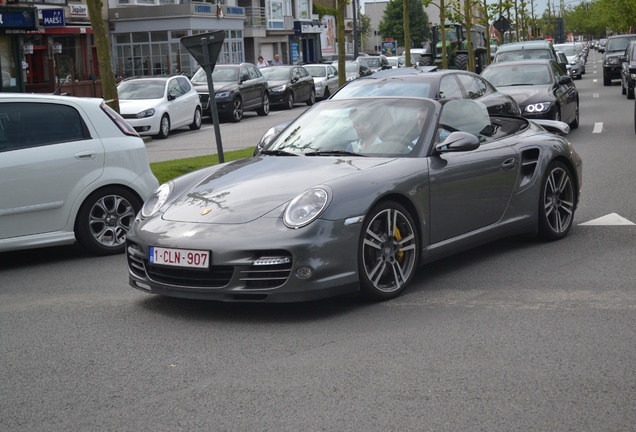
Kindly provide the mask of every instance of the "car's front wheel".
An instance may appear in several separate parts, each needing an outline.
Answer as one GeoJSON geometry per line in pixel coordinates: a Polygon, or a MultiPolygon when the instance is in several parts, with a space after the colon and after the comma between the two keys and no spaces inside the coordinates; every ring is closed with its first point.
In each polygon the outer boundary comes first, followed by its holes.
{"type": "Polygon", "coordinates": [[[414,220],[406,209],[398,203],[393,201],[387,201],[377,204],[367,215],[363,223],[359,247],[358,263],[361,295],[374,300],[386,300],[396,297],[402,292],[413,277],[417,267],[419,256],[419,238],[414,220]]]}
{"type": "Polygon", "coordinates": [[[293,107],[295,102],[294,100],[294,96],[292,92],[288,92],[285,96],[285,108],[291,110],[293,107]]]}
{"type": "Polygon", "coordinates": [[[236,122],[234,123],[240,122],[243,116],[243,108],[242,99],[239,97],[235,97],[233,101],[232,102],[232,107],[231,118],[232,122],[236,122]]]}
{"type": "Polygon", "coordinates": [[[170,132],[170,120],[167,114],[164,114],[161,119],[160,122],[159,132],[156,136],[161,139],[166,139],[168,136],[170,132]]]}
{"type": "Polygon", "coordinates": [[[202,116],[201,109],[197,107],[194,114],[193,121],[189,126],[191,130],[198,130],[201,128],[202,124],[202,116]]]}
{"type": "Polygon", "coordinates": [[[270,111],[270,107],[269,96],[267,92],[264,92],[262,99],[262,104],[261,108],[257,109],[257,114],[260,116],[266,116],[268,115],[270,111]]]}
{"type": "Polygon", "coordinates": [[[109,255],[123,253],[125,246],[125,238],[137,214],[141,208],[141,203],[135,194],[124,188],[111,186],[100,189],[91,194],[83,203],[78,213],[75,224],[75,234],[78,241],[84,248],[97,255],[109,255]]]}
{"type": "Polygon", "coordinates": [[[307,105],[309,106],[314,105],[316,100],[315,91],[314,89],[311,89],[309,98],[306,102],[307,105]]]}
{"type": "Polygon", "coordinates": [[[573,223],[575,207],[575,186],[569,169],[562,162],[554,162],[549,165],[541,186],[541,192],[539,204],[539,236],[547,240],[557,240],[563,238],[569,231],[573,223]]]}

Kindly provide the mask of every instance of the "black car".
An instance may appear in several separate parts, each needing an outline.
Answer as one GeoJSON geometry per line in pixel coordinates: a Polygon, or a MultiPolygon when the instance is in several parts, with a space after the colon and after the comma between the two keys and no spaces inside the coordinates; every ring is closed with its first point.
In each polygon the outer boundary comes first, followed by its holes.
{"type": "MultiPolygon", "coordinates": [[[[240,122],[243,117],[244,111],[254,110],[261,116],[269,115],[270,101],[267,81],[253,64],[249,63],[239,64],[217,64],[212,74],[216,103],[219,116],[227,118],[234,122],[240,122]]],[[[199,95],[204,114],[211,115],[211,106],[209,102],[209,92],[206,73],[204,69],[200,67],[194,75],[191,80],[199,95]]]]}
{"type": "Polygon", "coordinates": [[[527,60],[515,62],[493,63],[483,70],[482,76],[494,85],[498,90],[515,98],[522,111],[522,116],[531,119],[544,119],[562,121],[569,124],[573,130],[579,126],[579,95],[573,80],[554,60],[527,60]]]}
{"type": "Polygon", "coordinates": [[[314,105],[316,98],[315,86],[313,78],[304,67],[296,65],[292,66],[282,65],[284,66],[272,66],[260,69],[268,83],[271,101],[275,105],[280,105],[291,110],[296,102],[306,102],[307,105],[314,105]]]}
{"type": "Polygon", "coordinates": [[[609,86],[612,84],[612,80],[621,78],[621,66],[625,59],[625,51],[630,41],[636,40],[636,34],[629,34],[627,35],[622,35],[610,36],[607,41],[603,58],[603,80],[604,86],[609,86]]]}
{"type": "Polygon", "coordinates": [[[390,69],[392,68],[388,61],[387,57],[383,55],[367,55],[363,56],[359,56],[358,60],[363,60],[372,72],[376,72],[382,70],[390,69]]]}
{"type": "Polygon", "coordinates": [[[395,68],[377,72],[372,75],[349,82],[332,95],[332,99],[355,97],[382,96],[408,96],[423,97],[435,99],[471,99],[478,100],[486,106],[490,114],[520,115],[521,110],[513,98],[499,91],[490,83],[480,76],[472,72],[456,70],[439,70],[434,66],[423,66],[421,67],[395,68]]]}
{"type": "Polygon", "coordinates": [[[636,39],[630,42],[625,51],[625,60],[621,66],[621,77],[622,95],[626,94],[628,99],[634,99],[634,93],[636,78],[636,39]]]}

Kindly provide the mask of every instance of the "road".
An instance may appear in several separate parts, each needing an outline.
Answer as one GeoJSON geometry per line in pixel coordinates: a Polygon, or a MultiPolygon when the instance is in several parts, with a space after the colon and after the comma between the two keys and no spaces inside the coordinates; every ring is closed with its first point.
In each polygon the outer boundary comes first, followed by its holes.
{"type": "MultiPolygon", "coordinates": [[[[576,82],[581,96],[581,127],[569,135],[584,159],[584,191],[570,236],[550,244],[523,237],[498,242],[421,268],[407,293],[394,300],[377,304],[342,298],[294,305],[228,304],[163,298],[148,295],[128,287],[125,256],[94,258],[73,247],[0,254],[1,387],[0,430],[9,431],[482,431],[633,431],[636,423],[636,265],[636,206],[633,193],[635,136],[633,126],[633,102],[621,96],[618,84],[604,88],[599,55],[591,54],[584,79],[576,82]]],[[[166,141],[180,144],[189,136],[205,136],[206,132],[184,133],[166,141]]],[[[254,119],[248,118],[236,126],[246,130],[254,119]]]]}

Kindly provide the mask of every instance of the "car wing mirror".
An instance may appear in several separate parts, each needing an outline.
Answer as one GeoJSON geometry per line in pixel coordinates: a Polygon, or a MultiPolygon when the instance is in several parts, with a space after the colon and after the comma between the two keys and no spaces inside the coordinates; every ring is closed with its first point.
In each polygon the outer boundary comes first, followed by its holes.
{"type": "Polygon", "coordinates": [[[170,90],[168,93],[168,100],[172,100],[176,99],[177,95],[175,91],[174,90],[170,90]]]}
{"type": "Polygon", "coordinates": [[[572,82],[572,78],[569,76],[561,76],[559,80],[559,84],[567,84],[572,82]]]}
{"type": "Polygon", "coordinates": [[[480,142],[478,137],[470,133],[459,131],[451,133],[444,141],[435,146],[436,151],[440,153],[451,152],[471,151],[479,148],[480,142]]]}

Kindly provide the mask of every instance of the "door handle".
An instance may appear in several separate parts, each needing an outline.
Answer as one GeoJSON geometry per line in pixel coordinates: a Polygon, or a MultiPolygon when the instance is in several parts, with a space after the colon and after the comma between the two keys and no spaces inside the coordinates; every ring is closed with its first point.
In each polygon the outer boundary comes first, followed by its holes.
{"type": "Polygon", "coordinates": [[[86,151],[82,151],[75,154],[74,157],[79,160],[94,159],[96,158],[96,151],[92,150],[84,150],[86,151]]]}
{"type": "Polygon", "coordinates": [[[502,163],[502,168],[505,170],[510,170],[515,168],[515,159],[513,158],[509,158],[502,163]]]}

